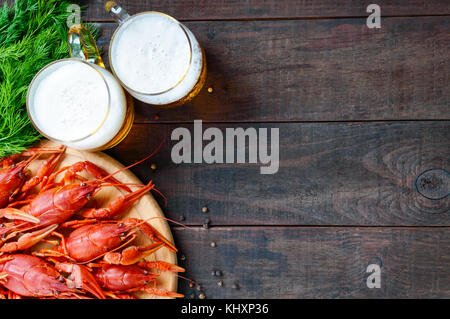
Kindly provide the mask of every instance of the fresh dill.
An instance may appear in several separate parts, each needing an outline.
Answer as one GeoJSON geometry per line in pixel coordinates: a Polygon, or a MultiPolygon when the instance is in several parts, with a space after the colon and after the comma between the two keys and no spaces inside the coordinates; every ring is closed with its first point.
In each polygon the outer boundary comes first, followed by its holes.
{"type": "Polygon", "coordinates": [[[64,0],[16,0],[14,5],[4,4],[0,9],[0,158],[12,154],[18,153],[24,150],[40,138],[39,134],[32,126],[28,118],[25,105],[28,86],[36,73],[47,64],[55,60],[68,57],[67,40],[67,27],[66,22],[69,15],[67,11],[68,2],[64,0]]]}

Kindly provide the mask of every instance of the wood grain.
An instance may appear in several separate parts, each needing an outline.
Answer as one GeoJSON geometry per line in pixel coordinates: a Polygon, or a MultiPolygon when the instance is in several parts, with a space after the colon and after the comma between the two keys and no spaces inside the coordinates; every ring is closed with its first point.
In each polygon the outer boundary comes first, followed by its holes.
{"type": "MultiPolygon", "coordinates": [[[[178,229],[174,231],[175,239],[186,258],[181,264],[187,268],[187,276],[195,280],[204,288],[207,298],[438,298],[450,298],[450,278],[448,271],[450,264],[450,228],[396,228],[320,227],[261,228],[235,227],[233,228],[214,228],[210,230],[194,229],[178,229]],[[369,264],[378,264],[381,268],[381,289],[369,289],[366,284],[367,276],[366,269],[369,264]],[[210,273],[219,269],[223,275],[216,277],[210,273]],[[223,288],[216,285],[219,280],[224,282],[223,288]],[[212,240],[216,243],[215,249],[210,246],[212,240]],[[237,281],[239,289],[231,288],[237,281]]],[[[180,289],[187,297],[198,296],[198,291],[187,286],[186,282],[180,280],[180,289]]]]}
{"type": "MultiPolygon", "coordinates": [[[[175,1],[159,0],[122,0],[116,2],[132,14],[150,10],[163,12],[182,20],[249,19],[292,18],[352,17],[367,17],[366,8],[372,2],[367,2],[355,0],[350,1],[342,0],[319,0],[309,1],[287,0],[268,1],[254,0],[245,1],[227,0],[179,0],[175,1]]],[[[380,0],[376,2],[381,8],[382,16],[401,15],[433,15],[450,14],[450,3],[445,0],[380,0]]],[[[104,0],[80,1],[88,6],[86,16],[87,20],[100,21],[111,21],[111,17],[104,11],[104,0]]]]}
{"type": "Polygon", "coordinates": [[[319,123],[203,124],[204,129],[213,126],[225,131],[226,127],[280,128],[280,169],[276,175],[260,175],[260,164],[174,164],[170,157],[172,147],[176,142],[170,141],[170,132],[177,127],[186,127],[192,132],[192,124],[186,125],[138,124],[133,127],[129,136],[118,147],[107,152],[125,164],[129,164],[150,154],[162,140],[165,134],[169,134],[169,140],[153,159],[132,169],[145,182],[152,178],[158,187],[168,198],[167,216],[177,220],[184,216],[188,225],[202,225],[207,217],[211,220],[211,225],[392,225],[410,226],[431,225],[450,226],[450,196],[443,196],[448,193],[448,175],[442,175],[442,179],[425,185],[418,191],[415,183],[418,176],[432,168],[450,171],[450,122],[413,122],[364,123],[319,123]],[[423,195],[432,194],[435,187],[441,199],[431,199],[423,195]],[[210,210],[209,214],[202,213],[201,209],[205,204],[210,210]],[[154,173],[149,167],[153,161],[158,167],[154,173]]]}
{"type": "MultiPolygon", "coordinates": [[[[203,91],[197,99],[183,107],[167,110],[153,108],[141,103],[136,104],[137,122],[128,138],[116,148],[107,152],[125,164],[130,164],[152,152],[166,133],[179,126],[191,127],[194,119],[228,124],[204,124],[205,127],[280,127],[280,171],[272,176],[259,175],[259,165],[235,164],[173,164],[170,157],[172,142],[168,142],[153,160],[132,169],[146,183],[152,178],[169,199],[166,216],[190,225],[200,225],[210,219],[212,228],[174,228],[175,241],[185,259],[179,262],[188,269],[186,275],[204,287],[207,298],[450,298],[450,198],[448,192],[450,165],[450,121],[358,122],[380,120],[450,120],[449,75],[450,19],[450,2],[446,0],[380,0],[383,28],[369,30],[366,26],[366,6],[371,2],[335,0],[300,1],[164,0],[118,0],[132,14],[147,10],[163,11],[185,22],[206,49],[209,72],[206,86],[214,89],[212,94],[203,91]],[[366,267],[373,263],[381,265],[382,289],[368,289],[366,267]],[[153,172],[149,166],[152,161],[159,167],[153,172]],[[211,276],[213,270],[221,270],[221,276],[211,276]],[[210,208],[207,214],[201,212],[202,206],[210,208]]],[[[99,43],[107,55],[109,40],[116,26],[103,8],[104,0],[77,1],[87,5],[86,21],[98,21],[102,34],[99,43]]],[[[199,291],[180,280],[181,292],[188,297],[198,297],[199,291]]]]}
{"type": "MultiPolygon", "coordinates": [[[[208,78],[204,89],[194,101],[185,106],[172,109],[160,109],[136,102],[137,123],[155,122],[154,117],[158,113],[158,122],[184,122],[196,119],[219,122],[288,121],[330,121],[353,120],[450,119],[450,94],[448,49],[450,45],[450,19],[446,17],[421,18],[384,18],[382,29],[367,29],[364,19],[345,19],[294,21],[188,22],[187,26],[194,32],[206,50],[208,65],[208,78]],[[213,94],[207,93],[208,86],[214,89],[213,94]]],[[[109,41],[116,24],[99,24],[102,34],[99,43],[107,54],[109,41]]]]}

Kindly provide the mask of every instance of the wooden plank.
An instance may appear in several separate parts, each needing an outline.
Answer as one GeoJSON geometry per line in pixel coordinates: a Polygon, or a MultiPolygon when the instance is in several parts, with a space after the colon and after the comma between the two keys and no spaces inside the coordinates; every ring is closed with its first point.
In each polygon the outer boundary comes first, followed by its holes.
{"type": "Polygon", "coordinates": [[[213,126],[224,132],[227,127],[279,128],[280,140],[280,167],[278,173],[271,175],[260,175],[260,164],[174,164],[171,159],[171,150],[176,141],[170,141],[170,134],[175,127],[187,127],[193,133],[192,124],[186,125],[139,124],[134,126],[126,140],[108,153],[126,165],[144,157],[152,152],[168,133],[169,139],[155,157],[143,164],[132,169],[143,182],[153,179],[157,186],[168,198],[167,217],[177,220],[185,216],[184,222],[191,225],[202,225],[207,217],[211,220],[211,225],[398,225],[406,226],[429,225],[450,226],[450,196],[446,196],[450,191],[450,122],[415,122],[362,123],[310,123],[246,124],[203,124],[203,129],[213,126]],[[159,168],[154,172],[149,168],[153,161],[159,168]],[[200,211],[205,204],[210,212],[206,214],[200,211]],[[429,169],[436,169],[437,174],[430,174],[429,169]],[[416,187],[417,176],[422,176],[416,187]]]}
{"type": "MultiPolygon", "coordinates": [[[[429,18],[385,18],[381,29],[367,29],[364,19],[346,19],[295,21],[189,22],[188,27],[196,34],[206,50],[209,70],[206,86],[197,99],[183,107],[168,109],[157,109],[141,103],[136,103],[138,123],[154,122],[154,115],[158,113],[160,122],[185,122],[200,118],[204,120],[220,122],[269,121],[397,120],[402,119],[450,119],[450,90],[449,81],[450,61],[447,56],[450,45],[450,19],[446,17],[429,18]],[[212,95],[206,91],[207,86],[214,89],[212,95]]],[[[102,36],[98,42],[106,52],[115,24],[101,24],[102,36]]]]}
{"type": "MultiPolygon", "coordinates": [[[[448,271],[450,264],[450,228],[345,228],[328,227],[318,228],[250,228],[240,227],[238,228],[214,228],[208,231],[200,229],[178,229],[174,231],[176,242],[187,260],[179,262],[187,269],[186,276],[193,279],[204,288],[207,298],[450,298],[450,278],[448,271]],[[369,289],[366,284],[368,275],[366,271],[369,264],[378,264],[381,268],[381,288],[369,289]],[[220,270],[223,276],[212,276],[212,270],[220,270]],[[216,285],[219,280],[224,282],[223,288],[216,285]],[[233,289],[232,286],[237,280],[239,289],[233,289]],[[215,249],[209,245],[213,240],[216,244],[215,249]]],[[[194,288],[189,288],[185,281],[180,280],[180,289],[189,299],[193,293],[198,296],[199,292],[194,288]]]]}
{"type": "MultiPolygon", "coordinates": [[[[259,0],[242,1],[230,0],[200,0],[196,1],[188,0],[169,1],[161,0],[122,0],[117,2],[132,14],[150,10],[163,12],[182,20],[245,19],[290,18],[350,17],[365,17],[369,15],[366,11],[367,7],[370,3],[356,0],[351,1],[339,0],[302,1],[294,0],[267,0],[263,1],[259,0]]],[[[382,16],[403,15],[431,15],[450,14],[450,3],[445,0],[380,0],[376,2],[381,8],[382,16]]],[[[81,2],[88,5],[86,16],[89,20],[98,21],[112,21],[103,8],[105,1],[101,0],[83,1],[81,2]]]]}

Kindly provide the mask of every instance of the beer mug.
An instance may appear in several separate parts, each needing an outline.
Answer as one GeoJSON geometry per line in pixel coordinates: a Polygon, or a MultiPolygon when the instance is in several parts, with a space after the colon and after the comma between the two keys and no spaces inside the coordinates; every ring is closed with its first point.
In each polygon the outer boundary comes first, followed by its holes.
{"type": "Polygon", "coordinates": [[[104,7],[119,24],[112,37],[109,49],[109,58],[111,70],[121,83],[124,88],[134,97],[142,102],[156,106],[167,107],[182,105],[195,97],[200,91],[206,81],[206,59],[203,49],[192,32],[185,26],[173,18],[163,13],[152,11],[144,12],[131,16],[113,1],[108,1],[104,7]]]}
{"type": "Polygon", "coordinates": [[[50,63],[38,72],[33,79],[28,89],[27,96],[27,109],[30,120],[34,126],[41,134],[49,139],[79,150],[87,150],[92,151],[108,149],[120,143],[130,131],[134,118],[134,110],[131,96],[127,97],[119,82],[110,72],[105,69],[94,39],[86,28],[77,24],[70,28],[68,39],[71,58],[63,59],[50,63]]]}

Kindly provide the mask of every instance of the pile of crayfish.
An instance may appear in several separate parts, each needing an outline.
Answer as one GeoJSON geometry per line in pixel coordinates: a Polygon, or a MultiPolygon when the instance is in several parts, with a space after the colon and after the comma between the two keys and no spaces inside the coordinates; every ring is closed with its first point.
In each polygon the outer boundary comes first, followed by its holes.
{"type": "Polygon", "coordinates": [[[156,189],[152,181],[135,191],[131,191],[127,184],[120,183],[114,176],[117,172],[110,174],[91,162],[85,161],[57,169],[65,151],[64,147],[58,148],[32,148],[20,154],[3,159],[0,163],[0,299],[38,298],[111,299],[123,299],[136,298],[134,293],[139,291],[158,296],[179,297],[184,296],[157,287],[157,280],[162,272],[184,272],[184,268],[162,261],[146,261],[145,258],[159,249],[168,249],[177,253],[176,247],[146,221],[134,218],[118,220],[113,218],[121,214],[148,192],[156,189]],[[114,199],[105,208],[96,208],[94,197],[104,187],[119,187],[127,194],[114,199]],[[29,169],[30,163],[47,154],[34,176],[29,169]],[[151,243],[144,246],[134,244],[138,231],[146,236],[151,243]],[[32,248],[41,241],[53,244],[52,248],[36,250],[32,248]]]}

